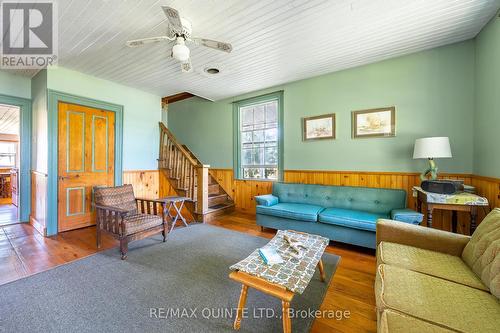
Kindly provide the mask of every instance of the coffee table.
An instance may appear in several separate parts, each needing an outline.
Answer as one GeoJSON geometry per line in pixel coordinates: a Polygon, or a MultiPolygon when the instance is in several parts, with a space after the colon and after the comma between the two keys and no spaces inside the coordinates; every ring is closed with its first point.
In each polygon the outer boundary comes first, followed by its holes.
{"type": "Polygon", "coordinates": [[[289,315],[290,304],[295,294],[302,294],[314,275],[316,267],[319,269],[321,281],[325,282],[325,275],[321,258],[328,243],[328,239],[320,236],[289,230],[279,230],[276,235],[266,246],[273,246],[283,258],[283,263],[270,266],[265,264],[257,249],[246,258],[230,267],[232,271],[228,276],[233,280],[242,284],[234,326],[235,331],[240,329],[243,311],[246,303],[248,288],[253,288],[262,292],[278,298],[282,301],[282,310],[283,332],[291,333],[291,319],[289,315]],[[284,238],[285,235],[304,244],[303,255],[300,259],[295,258],[290,254],[295,253],[284,238]]]}

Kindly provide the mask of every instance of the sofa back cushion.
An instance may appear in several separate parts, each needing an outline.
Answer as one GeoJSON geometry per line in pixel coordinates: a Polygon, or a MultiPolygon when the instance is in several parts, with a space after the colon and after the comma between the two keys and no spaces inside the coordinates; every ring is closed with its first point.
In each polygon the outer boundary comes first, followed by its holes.
{"type": "Polygon", "coordinates": [[[485,285],[489,287],[491,293],[500,299],[500,208],[496,208],[489,213],[479,225],[466,246],[462,254],[462,258],[466,263],[481,279],[485,285]]]}
{"type": "Polygon", "coordinates": [[[327,208],[331,207],[369,212],[379,214],[389,215],[392,209],[406,208],[406,191],[402,190],[370,188],[364,187],[332,186],[304,184],[286,183],[277,182],[273,184],[273,194],[279,198],[279,202],[288,203],[298,203],[318,205],[327,208]]]}

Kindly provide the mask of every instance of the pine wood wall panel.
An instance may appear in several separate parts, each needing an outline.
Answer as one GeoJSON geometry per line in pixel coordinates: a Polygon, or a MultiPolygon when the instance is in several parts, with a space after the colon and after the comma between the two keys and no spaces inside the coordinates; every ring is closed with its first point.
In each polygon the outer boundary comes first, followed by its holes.
{"type": "Polygon", "coordinates": [[[46,218],[47,196],[47,174],[33,171],[31,173],[31,204],[30,223],[41,235],[46,235],[46,218]]]}
{"type": "Polygon", "coordinates": [[[150,199],[154,199],[159,198],[160,189],[159,170],[135,170],[133,171],[123,171],[123,184],[132,184],[134,189],[134,193],[136,197],[146,198],[150,199]]]}
{"type": "MultiPolygon", "coordinates": [[[[415,200],[412,195],[412,187],[420,184],[419,173],[361,172],[325,171],[291,170],[286,170],[284,176],[285,182],[346,186],[362,186],[380,188],[404,189],[407,193],[408,207],[415,209],[416,205],[415,200]]],[[[255,214],[255,204],[254,197],[258,195],[272,193],[272,181],[234,180],[232,169],[210,169],[211,173],[235,202],[236,209],[243,212],[255,214]]],[[[148,170],[144,171],[124,171],[123,182],[133,184],[136,197],[155,198],[177,195],[170,184],[163,173],[156,170],[148,170]]],[[[463,179],[465,183],[475,186],[478,194],[488,198],[491,207],[500,207],[500,179],[482,177],[465,174],[441,174],[441,178],[456,179],[463,179]]],[[[445,230],[451,230],[451,212],[435,210],[433,218],[434,227],[445,230]]],[[[468,234],[470,219],[467,214],[459,213],[458,218],[458,232],[468,234]]],[[[479,222],[489,210],[479,209],[479,222]]],[[[192,216],[186,210],[182,211],[188,219],[192,221],[192,216]]]]}
{"type": "MultiPolygon", "coordinates": [[[[404,189],[407,193],[408,207],[415,209],[417,205],[413,196],[412,187],[420,184],[419,173],[363,172],[325,171],[293,170],[286,170],[284,174],[284,181],[294,183],[316,184],[344,186],[362,186],[380,188],[404,189]]],[[[272,182],[264,181],[245,181],[233,179],[233,169],[210,169],[212,174],[220,183],[228,194],[230,194],[235,202],[236,209],[248,213],[255,213],[255,206],[254,195],[272,193],[272,182]]],[[[475,186],[478,194],[488,198],[491,207],[500,207],[500,179],[480,177],[467,174],[441,174],[440,178],[455,179],[462,179],[467,184],[475,186]]],[[[451,212],[436,210],[433,215],[433,224],[436,229],[451,230],[451,212]]],[[[458,232],[468,234],[470,219],[467,214],[458,213],[458,232]]],[[[479,221],[484,217],[485,211],[479,209],[479,221]]],[[[423,225],[426,224],[425,217],[423,225]]]]}

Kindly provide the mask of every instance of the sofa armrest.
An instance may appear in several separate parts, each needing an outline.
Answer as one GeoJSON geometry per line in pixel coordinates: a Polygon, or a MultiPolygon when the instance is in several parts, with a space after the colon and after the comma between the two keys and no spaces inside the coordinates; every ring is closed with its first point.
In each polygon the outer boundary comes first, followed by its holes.
{"type": "Polygon", "coordinates": [[[255,196],[255,199],[258,205],[267,206],[272,206],[279,203],[279,198],[271,194],[268,194],[266,195],[255,196]]]}
{"type": "Polygon", "coordinates": [[[465,246],[469,241],[471,237],[463,235],[430,228],[406,223],[401,223],[397,221],[381,219],[377,221],[376,232],[377,247],[380,242],[391,242],[439,252],[449,254],[460,257],[465,246]]]}
{"type": "Polygon", "coordinates": [[[406,208],[404,209],[395,209],[391,211],[391,216],[392,220],[413,224],[420,224],[423,220],[423,214],[422,214],[411,209],[406,208]]]}

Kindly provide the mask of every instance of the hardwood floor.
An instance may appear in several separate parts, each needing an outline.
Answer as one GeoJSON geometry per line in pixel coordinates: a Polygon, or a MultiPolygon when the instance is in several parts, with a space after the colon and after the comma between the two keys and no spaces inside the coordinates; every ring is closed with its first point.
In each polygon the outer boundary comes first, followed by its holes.
{"type": "MultiPolygon", "coordinates": [[[[339,320],[326,318],[319,318],[315,320],[311,332],[376,332],[376,317],[374,292],[373,288],[375,276],[376,261],[374,251],[347,245],[333,244],[328,247],[326,252],[342,256],[337,270],[330,284],[320,310],[334,310],[349,311],[350,317],[339,320]]],[[[0,227],[0,284],[8,282],[70,262],[93,254],[97,252],[95,244],[95,226],[62,233],[56,236],[48,238],[42,236],[32,227],[28,224],[16,224],[8,226],[0,227]]],[[[255,222],[255,215],[237,212],[228,215],[217,217],[211,224],[257,236],[272,238],[275,233],[272,229],[266,229],[262,232],[255,222]]],[[[116,247],[119,243],[108,235],[103,235],[101,251],[116,247]]]]}
{"type": "Polygon", "coordinates": [[[18,222],[18,211],[17,207],[12,204],[12,202],[11,198],[0,198],[0,226],[2,226],[18,222]]]}

